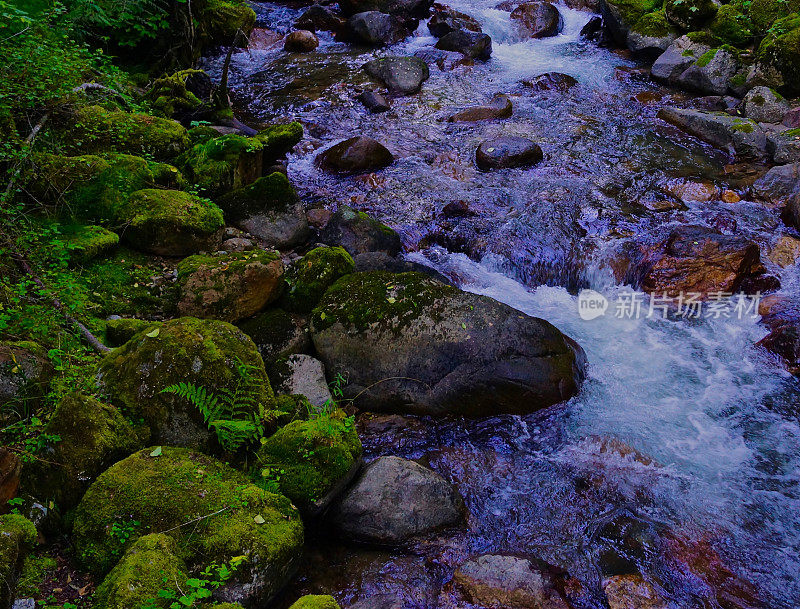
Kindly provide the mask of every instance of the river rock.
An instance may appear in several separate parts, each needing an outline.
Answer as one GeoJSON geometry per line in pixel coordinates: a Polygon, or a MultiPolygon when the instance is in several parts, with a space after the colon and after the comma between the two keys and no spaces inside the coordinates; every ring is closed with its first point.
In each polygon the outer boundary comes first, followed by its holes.
{"type": "Polygon", "coordinates": [[[412,461],[393,456],[383,456],[368,465],[354,484],[332,508],[331,521],[341,534],[356,541],[385,545],[395,545],[459,522],[462,518],[463,502],[454,487],[438,474],[412,461]]]}
{"type": "Polygon", "coordinates": [[[455,30],[441,37],[434,47],[440,50],[458,52],[472,59],[486,60],[490,57],[492,50],[492,43],[491,39],[487,34],[465,30],[455,30]]]}
{"type": "Polygon", "coordinates": [[[330,375],[341,373],[348,376],[347,396],[359,396],[356,406],[365,409],[436,415],[449,413],[473,416],[531,412],[565,400],[576,393],[584,377],[585,355],[579,346],[546,321],[528,316],[492,299],[464,292],[419,273],[409,272],[397,274],[375,271],[348,275],[340,279],[329,289],[312,315],[312,340],[330,375]]]}
{"type": "Polygon", "coordinates": [[[711,144],[725,151],[733,152],[741,158],[757,160],[764,160],[767,155],[767,139],[766,134],[757,123],[748,119],[732,116],[725,113],[713,113],[696,110],[665,107],[658,112],[658,117],[711,144]]]}
{"type": "Polygon", "coordinates": [[[44,396],[47,391],[48,384],[55,373],[55,369],[47,356],[47,352],[39,345],[32,341],[0,342],[0,417],[4,408],[30,400],[34,402],[44,396]]]}
{"type": "Polygon", "coordinates": [[[340,31],[344,28],[346,21],[342,16],[329,8],[318,4],[315,4],[307,9],[297,20],[294,24],[296,28],[313,32],[322,31],[330,31],[335,33],[340,31]]]}
{"type": "Polygon", "coordinates": [[[800,163],[796,163],[774,167],[752,185],[753,194],[756,198],[765,202],[771,207],[784,209],[784,216],[788,223],[800,229],[800,163]]]}
{"type": "Polygon", "coordinates": [[[380,93],[373,91],[363,91],[358,97],[359,101],[373,114],[384,112],[390,110],[391,107],[387,99],[380,93]]]}
{"type": "Polygon", "coordinates": [[[410,95],[419,91],[423,82],[429,78],[429,70],[426,62],[417,57],[393,56],[371,60],[362,67],[367,74],[383,83],[391,93],[402,95],[410,95]]]}
{"type": "Polygon", "coordinates": [[[515,8],[511,13],[511,19],[516,23],[518,28],[523,35],[534,38],[541,38],[555,36],[563,30],[563,20],[557,8],[549,2],[527,2],[515,8]]]}
{"type": "Polygon", "coordinates": [[[283,289],[284,266],[278,253],[274,251],[252,250],[239,253],[232,253],[219,256],[209,256],[197,255],[186,258],[177,266],[179,294],[178,311],[180,315],[216,319],[233,323],[253,316],[279,297],[283,289]]]}
{"type": "Polygon", "coordinates": [[[708,51],[686,69],[674,80],[678,86],[703,93],[717,95],[724,95],[728,90],[731,79],[735,76],[739,68],[739,63],[734,54],[724,49],[718,49],[714,51],[708,51]],[[713,53],[712,57],[708,56],[713,53]]]}
{"type": "Polygon", "coordinates": [[[278,388],[282,393],[304,395],[313,406],[320,407],[332,401],[332,397],[326,381],[324,366],[320,361],[308,355],[302,354],[289,355],[285,363],[280,366],[283,370],[282,378],[278,379],[278,388]]]}
{"type": "Polygon", "coordinates": [[[402,22],[394,16],[377,11],[367,11],[369,12],[358,13],[350,17],[347,22],[347,27],[354,42],[377,46],[394,44],[404,39],[409,34],[402,22]]]}
{"type": "Polygon", "coordinates": [[[456,586],[472,605],[484,607],[501,607],[509,609],[568,609],[568,605],[559,594],[550,575],[536,566],[529,560],[519,557],[499,555],[483,555],[468,561],[459,566],[453,577],[456,586]]]}
{"type": "Polygon", "coordinates": [[[297,30],[288,34],[284,40],[284,50],[288,52],[303,53],[314,51],[319,45],[319,40],[313,32],[308,30],[297,30]]]}
{"type": "Polygon", "coordinates": [[[219,321],[182,317],[165,322],[154,328],[145,328],[123,345],[105,355],[98,366],[96,380],[98,386],[113,404],[133,418],[140,419],[151,428],[151,440],[160,444],[218,450],[216,433],[209,429],[199,409],[187,400],[171,393],[161,393],[164,388],[180,382],[193,383],[213,394],[237,386],[242,378],[239,366],[243,363],[250,366],[247,376],[252,398],[244,405],[242,414],[263,415],[263,411],[274,399],[272,389],[256,346],[250,338],[231,324],[219,321]]]}
{"type": "Polygon", "coordinates": [[[635,29],[630,29],[627,35],[627,48],[633,53],[638,56],[655,59],[668,49],[677,38],[678,34],[670,29],[660,30],[653,30],[657,33],[643,33],[635,29]]]}
{"type": "Polygon", "coordinates": [[[475,32],[483,32],[480,23],[472,17],[446,6],[440,5],[434,5],[434,12],[427,25],[430,32],[435,38],[440,38],[454,31],[465,30],[475,32]]]}
{"type": "Polygon", "coordinates": [[[680,292],[687,293],[698,293],[704,296],[714,292],[735,292],[744,279],[758,270],[760,263],[759,249],[756,244],[742,237],[724,235],[715,230],[701,226],[683,225],[672,231],[661,249],[652,253],[642,281],[642,289],[649,293],[676,295],[680,292]]]}
{"type": "Polygon", "coordinates": [[[800,128],[800,107],[795,107],[785,114],[782,120],[782,124],[787,127],[792,128],[800,128]]]}
{"type": "Polygon", "coordinates": [[[782,360],[788,371],[796,376],[800,376],[800,319],[796,318],[787,320],[779,318],[768,320],[769,334],[756,344],[775,354],[782,360]]]}
{"type": "Polygon", "coordinates": [[[651,76],[658,81],[670,84],[675,84],[679,76],[702,56],[711,49],[708,46],[693,42],[686,36],[682,36],[674,41],[665,52],[656,59],[651,68],[651,76]]]}
{"type": "Polygon", "coordinates": [[[329,221],[325,228],[320,234],[320,242],[332,245],[342,246],[350,255],[355,256],[367,252],[383,252],[391,256],[395,256],[400,253],[402,246],[401,238],[394,230],[363,212],[359,212],[345,205],[340,205],[329,221]]]}
{"type": "Polygon", "coordinates": [[[767,152],[776,164],[800,163],[800,131],[797,129],[789,129],[781,131],[767,134],[767,152]]]}
{"type": "Polygon", "coordinates": [[[790,110],[790,106],[788,102],[771,88],[760,86],[752,89],[747,93],[743,100],[741,109],[744,116],[757,122],[774,123],[780,123],[785,115],[790,110]]]}
{"type": "Polygon", "coordinates": [[[448,119],[449,122],[469,122],[494,119],[503,119],[511,117],[513,110],[513,106],[511,100],[507,95],[501,94],[497,94],[492,99],[489,104],[482,106],[471,107],[451,115],[448,119]]]}
{"type": "Polygon", "coordinates": [[[650,583],[646,581],[638,574],[630,574],[626,575],[617,575],[610,577],[603,581],[603,589],[606,595],[610,609],[668,609],[669,605],[650,583]]]}
{"type": "Polygon", "coordinates": [[[354,136],[331,147],[319,154],[316,160],[317,165],[324,170],[331,173],[346,174],[369,173],[385,167],[391,164],[394,158],[387,148],[379,142],[369,137],[363,136],[354,136]]]}
{"type": "Polygon", "coordinates": [[[573,77],[569,75],[555,72],[549,72],[537,76],[530,80],[523,81],[523,84],[537,91],[547,91],[551,90],[564,92],[577,85],[578,81],[573,77]]]}
{"type": "Polygon", "coordinates": [[[800,259],[800,239],[789,235],[781,235],[769,253],[768,259],[783,269],[793,265],[800,259]]]}
{"type": "Polygon", "coordinates": [[[497,169],[529,167],[539,163],[543,158],[543,153],[538,144],[526,138],[515,136],[505,136],[485,141],[480,144],[476,152],[476,163],[479,169],[486,171],[497,169]]]}

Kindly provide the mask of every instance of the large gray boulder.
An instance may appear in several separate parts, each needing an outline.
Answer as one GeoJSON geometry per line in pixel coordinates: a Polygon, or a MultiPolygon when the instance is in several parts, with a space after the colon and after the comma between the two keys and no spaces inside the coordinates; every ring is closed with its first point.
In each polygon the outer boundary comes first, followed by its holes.
{"type": "Polygon", "coordinates": [[[511,20],[517,24],[517,28],[522,35],[534,38],[541,38],[555,36],[563,29],[563,20],[557,8],[549,2],[527,2],[516,7],[511,13],[511,20]]]}
{"type": "Polygon", "coordinates": [[[420,273],[392,273],[376,271],[346,275],[329,288],[312,315],[312,341],[329,374],[343,373],[350,380],[345,392],[351,397],[358,396],[355,405],[363,409],[438,415],[490,416],[502,413],[528,413],[568,399],[576,393],[585,375],[585,356],[582,348],[548,322],[524,314],[492,299],[460,291],[420,273]]]}
{"type": "Polygon", "coordinates": [[[736,74],[739,68],[739,62],[734,54],[726,50],[720,49],[708,51],[704,54],[675,79],[676,84],[684,88],[713,95],[724,95],[728,90],[732,79],[736,74]]]}
{"type": "Polygon", "coordinates": [[[774,90],[768,87],[760,86],[752,89],[747,93],[743,100],[742,107],[742,113],[747,117],[757,122],[772,123],[780,123],[791,108],[790,104],[774,90]]]}
{"type": "Polygon", "coordinates": [[[651,68],[652,79],[670,84],[674,84],[680,75],[708,51],[710,47],[693,42],[685,35],[676,40],[656,59],[651,68]]]}
{"type": "Polygon", "coordinates": [[[794,129],[789,129],[767,134],[767,150],[774,163],[779,164],[787,164],[800,162],[800,134],[796,128],[794,129]]]}
{"type": "Polygon", "coordinates": [[[449,33],[441,37],[436,43],[435,48],[446,51],[458,52],[472,59],[488,60],[492,51],[492,43],[491,39],[488,35],[483,33],[464,30],[458,30],[449,33]]]}
{"type": "Polygon", "coordinates": [[[347,27],[354,41],[374,46],[389,45],[403,40],[408,34],[407,30],[399,19],[392,15],[376,11],[368,11],[352,15],[347,22],[347,27]]]}
{"type": "Polygon", "coordinates": [[[353,209],[345,205],[340,205],[319,235],[321,242],[330,245],[340,246],[353,256],[370,252],[382,252],[390,256],[395,256],[401,251],[402,243],[398,234],[388,226],[362,212],[353,209]]]}
{"type": "Polygon", "coordinates": [[[352,174],[373,172],[391,164],[394,158],[390,151],[375,139],[365,136],[356,136],[340,142],[320,153],[316,159],[317,165],[324,170],[332,173],[345,174],[352,174]]]}
{"type": "Polygon", "coordinates": [[[392,56],[371,60],[362,67],[369,76],[381,82],[392,93],[400,95],[408,95],[416,93],[420,90],[423,82],[428,79],[430,75],[428,67],[424,60],[418,57],[392,56]]]}
{"type": "Polygon", "coordinates": [[[333,507],[331,519],[340,534],[356,541],[384,545],[395,545],[457,523],[461,520],[463,512],[463,502],[454,487],[437,473],[412,461],[393,456],[386,456],[377,459],[368,465],[360,477],[333,507]]]}
{"type": "Polygon", "coordinates": [[[369,11],[379,11],[385,13],[407,16],[414,16],[421,17],[426,15],[432,3],[430,0],[340,0],[339,5],[340,9],[345,16],[349,16],[359,13],[369,11]]]}

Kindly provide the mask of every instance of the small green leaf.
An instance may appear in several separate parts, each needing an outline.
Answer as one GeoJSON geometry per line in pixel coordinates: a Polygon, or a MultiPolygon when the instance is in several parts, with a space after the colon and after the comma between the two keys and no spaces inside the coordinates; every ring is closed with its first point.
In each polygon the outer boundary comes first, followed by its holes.
{"type": "Polygon", "coordinates": [[[253,519],[255,523],[260,525],[265,523],[265,519],[259,514],[253,518],[253,519]]]}
{"type": "Polygon", "coordinates": [[[158,445],[150,454],[151,457],[158,457],[162,455],[162,447],[158,445]]]}
{"type": "Polygon", "coordinates": [[[394,304],[396,301],[397,300],[393,297],[389,297],[388,299],[387,297],[387,302],[391,304],[394,304]]]}
{"type": "Polygon", "coordinates": [[[158,336],[160,332],[160,328],[156,327],[156,328],[146,334],[147,337],[154,338],[158,336]]]}

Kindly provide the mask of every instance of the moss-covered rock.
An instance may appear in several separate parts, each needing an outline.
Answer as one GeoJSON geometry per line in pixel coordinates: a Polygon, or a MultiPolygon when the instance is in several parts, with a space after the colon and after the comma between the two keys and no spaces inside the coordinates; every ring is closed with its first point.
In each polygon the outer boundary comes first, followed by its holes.
{"type": "Polygon", "coordinates": [[[600,5],[604,20],[612,36],[618,44],[622,45],[626,44],[629,31],[644,15],[651,13],[661,8],[662,0],[603,0],[600,5]]]}
{"type": "Polygon", "coordinates": [[[160,160],[171,159],[183,152],[189,146],[189,139],[185,128],[178,122],[145,114],[106,110],[100,106],[86,106],[76,109],[74,114],[63,117],[63,128],[57,135],[59,145],[63,153],[69,155],[92,154],[111,151],[136,155],[144,155],[160,160]]]}
{"type": "Polygon", "coordinates": [[[710,24],[709,28],[712,34],[722,42],[728,44],[741,47],[746,45],[752,41],[753,37],[753,26],[749,16],[744,13],[734,4],[727,4],[719,7],[716,16],[710,24]]]}
{"type": "Polygon", "coordinates": [[[120,346],[129,340],[136,334],[145,330],[150,330],[161,325],[160,322],[155,322],[133,318],[118,318],[106,320],[106,344],[112,347],[116,347],[120,346]]]}
{"type": "Polygon", "coordinates": [[[117,214],[117,220],[122,226],[121,233],[124,240],[132,246],[145,252],[167,256],[184,256],[215,247],[219,239],[219,230],[224,227],[223,213],[214,203],[185,192],[173,190],[145,189],[132,193],[117,214]]]}
{"type": "Polygon", "coordinates": [[[255,475],[261,478],[274,481],[283,493],[304,511],[316,513],[327,507],[336,492],[354,473],[360,461],[362,447],[352,419],[346,416],[342,410],[327,414],[321,414],[307,421],[293,421],[264,441],[258,452],[259,468],[255,475]]]}
{"type": "Polygon", "coordinates": [[[346,396],[358,396],[358,407],[430,414],[457,413],[478,416],[502,412],[519,413],[545,407],[568,398],[576,393],[584,377],[585,355],[579,346],[546,321],[524,315],[512,308],[488,298],[469,294],[416,272],[396,273],[375,271],[346,275],[329,288],[312,315],[312,340],[329,376],[339,373],[348,377],[346,396]]]}
{"type": "Polygon", "coordinates": [[[274,125],[262,131],[255,137],[249,137],[233,134],[209,137],[203,136],[200,141],[182,156],[179,162],[187,177],[201,188],[208,196],[217,197],[250,184],[262,176],[264,168],[269,166],[291,149],[302,138],[302,126],[298,123],[290,123],[285,125],[274,125]]]}
{"type": "Polygon", "coordinates": [[[110,465],[143,447],[149,437],[149,430],[140,426],[136,427],[122,416],[117,408],[80,393],[69,393],[62,398],[46,427],[46,433],[61,438],[38,453],[42,460],[27,464],[23,471],[22,487],[28,493],[41,501],[54,501],[61,510],[67,510],[77,504],[86,489],[96,477],[110,465]]]}
{"type": "Polygon", "coordinates": [[[716,15],[717,11],[717,5],[711,0],[665,0],[664,5],[666,16],[669,22],[686,31],[691,31],[699,29],[716,15]]]}
{"type": "Polygon", "coordinates": [[[286,281],[289,287],[286,297],[288,307],[292,310],[308,314],[317,304],[324,293],[336,280],[345,275],[354,272],[355,266],[353,259],[343,247],[321,247],[312,250],[291,266],[286,275],[286,281]]]}
{"type": "Polygon", "coordinates": [[[775,21],[794,12],[800,12],[800,0],[753,0],[749,8],[749,15],[757,33],[761,35],[765,35],[775,21]]]}
{"type": "Polygon", "coordinates": [[[800,33],[800,13],[793,13],[775,22],[769,33],[763,40],[758,48],[757,55],[759,61],[774,69],[781,75],[786,91],[791,94],[800,93],[800,33]]]}
{"type": "Polygon", "coordinates": [[[289,206],[294,205],[297,201],[297,194],[285,173],[275,172],[267,176],[261,177],[245,187],[233,191],[217,199],[217,203],[231,221],[240,221],[257,214],[284,209],[289,206]]]}
{"type": "Polygon", "coordinates": [[[668,21],[663,10],[659,10],[644,15],[630,28],[635,32],[644,36],[658,38],[665,37],[675,33],[674,29],[668,21]]]}
{"type": "MultiPolygon", "coordinates": [[[[223,463],[203,454],[184,449],[164,447],[160,450],[145,449],[118,463],[102,474],[87,492],[77,509],[73,534],[76,556],[81,565],[97,575],[108,572],[122,553],[141,536],[156,532],[165,533],[177,541],[177,554],[192,569],[206,566],[212,562],[223,563],[240,556],[246,557],[226,589],[252,602],[266,603],[295,572],[302,553],[303,525],[298,513],[286,497],[265,491],[249,483],[246,477],[223,463]]],[[[224,590],[218,590],[219,600],[230,601],[224,590]]]]}
{"type": "Polygon", "coordinates": [[[340,609],[339,605],[333,597],[329,595],[305,595],[291,605],[290,609],[340,609]]]}
{"type": "Polygon", "coordinates": [[[203,42],[202,47],[207,48],[232,45],[237,34],[240,30],[247,37],[255,26],[256,16],[253,10],[244,2],[240,0],[207,0],[202,3],[198,20],[199,33],[203,42]]]}
{"type": "Polygon", "coordinates": [[[240,326],[241,330],[253,339],[265,363],[266,369],[270,372],[277,361],[297,353],[310,353],[312,347],[307,325],[307,319],[297,315],[293,315],[282,309],[274,308],[266,311],[262,314],[244,322],[240,326]]]}
{"type": "Polygon", "coordinates": [[[14,599],[17,579],[25,559],[36,543],[37,539],[37,530],[33,523],[22,516],[15,514],[0,515],[0,607],[9,607],[14,599]]]}
{"type": "Polygon", "coordinates": [[[34,168],[26,177],[26,189],[39,202],[63,207],[66,214],[80,219],[99,222],[110,222],[116,219],[118,212],[132,192],[148,188],[182,188],[186,182],[176,168],[170,165],[149,161],[137,156],[110,153],[101,155],[87,155],[70,157],[48,154],[35,155],[34,168]]]}
{"type": "Polygon", "coordinates": [[[70,262],[74,264],[82,264],[111,253],[119,245],[119,235],[101,226],[88,225],[67,225],[60,228],[60,240],[69,253],[70,262]]]}
{"type": "Polygon", "coordinates": [[[173,589],[176,585],[183,586],[188,576],[185,564],[177,554],[176,542],[174,538],[162,533],[155,533],[140,537],[126,550],[125,554],[97,588],[93,598],[95,609],[138,609],[147,605],[151,600],[155,607],[168,607],[169,601],[158,596],[159,591],[173,589]]]}
{"type": "Polygon", "coordinates": [[[279,297],[283,289],[283,264],[277,251],[250,250],[217,256],[197,255],[184,259],[178,267],[178,280],[181,297],[177,307],[180,315],[216,319],[233,323],[253,316],[279,297]]]}
{"type": "Polygon", "coordinates": [[[57,563],[55,559],[46,555],[39,556],[34,554],[30,554],[24,560],[17,583],[16,594],[17,598],[38,598],[42,596],[42,585],[46,577],[57,568],[57,563]]]}
{"type": "Polygon", "coordinates": [[[188,69],[179,71],[173,74],[156,79],[148,91],[146,97],[150,101],[154,114],[167,118],[185,115],[199,108],[203,102],[193,93],[187,89],[187,80],[191,75],[203,74],[201,70],[188,69]]]}
{"type": "Polygon", "coordinates": [[[225,390],[248,389],[247,402],[240,404],[242,413],[261,419],[275,400],[260,354],[252,340],[233,325],[223,322],[185,317],[169,321],[151,330],[139,332],[130,340],[104,357],[98,368],[97,381],[107,396],[127,414],[142,419],[151,428],[153,441],[170,445],[212,448],[217,446],[215,433],[209,431],[202,415],[196,407],[183,398],[161,391],[167,387],[180,382],[193,383],[216,395],[225,390]],[[249,367],[245,374],[241,369],[242,364],[249,367]]]}
{"type": "Polygon", "coordinates": [[[0,417],[5,407],[29,405],[35,405],[47,391],[49,383],[55,372],[54,368],[48,357],[46,352],[38,343],[31,341],[2,341],[0,345],[0,417]]]}
{"type": "Polygon", "coordinates": [[[362,212],[341,204],[328,222],[320,235],[320,239],[323,243],[340,246],[353,256],[367,252],[383,252],[391,256],[395,256],[402,250],[402,243],[398,234],[390,227],[362,212]]]}

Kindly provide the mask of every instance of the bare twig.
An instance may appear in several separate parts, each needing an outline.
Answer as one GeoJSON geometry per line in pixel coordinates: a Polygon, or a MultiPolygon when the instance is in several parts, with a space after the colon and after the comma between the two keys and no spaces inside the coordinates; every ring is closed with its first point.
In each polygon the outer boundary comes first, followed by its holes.
{"type": "Polygon", "coordinates": [[[175,526],[165,530],[159,532],[161,533],[167,533],[191,524],[199,522],[203,520],[214,516],[231,509],[231,506],[226,506],[214,512],[188,521],[175,526]]]}

